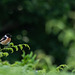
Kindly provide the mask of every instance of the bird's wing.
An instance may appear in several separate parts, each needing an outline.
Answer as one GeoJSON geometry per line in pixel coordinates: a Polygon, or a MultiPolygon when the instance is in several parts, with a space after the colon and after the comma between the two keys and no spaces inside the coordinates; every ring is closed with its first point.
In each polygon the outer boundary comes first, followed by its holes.
{"type": "Polygon", "coordinates": [[[5,40],[6,38],[7,37],[3,37],[0,41],[0,42],[5,40]]]}

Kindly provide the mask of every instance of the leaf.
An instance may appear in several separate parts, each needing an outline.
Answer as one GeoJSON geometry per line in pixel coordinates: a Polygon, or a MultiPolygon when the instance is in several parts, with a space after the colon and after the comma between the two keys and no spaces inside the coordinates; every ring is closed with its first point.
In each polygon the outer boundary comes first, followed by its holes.
{"type": "Polygon", "coordinates": [[[22,51],[23,47],[20,43],[20,45],[18,45],[22,51]]]}
{"type": "Polygon", "coordinates": [[[30,59],[33,55],[33,52],[31,52],[29,56],[30,56],[30,59]]]}
{"type": "Polygon", "coordinates": [[[27,44],[22,44],[26,46],[24,47],[28,47],[30,51],[30,46],[27,44]]]}
{"type": "Polygon", "coordinates": [[[25,55],[25,51],[24,50],[22,56],[24,59],[25,55]]]}
{"type": "Polygon", "coordinates": [[[17,51],[18,51],[18,47],[17,46],[13,46],[16,50],[17,51]]]}

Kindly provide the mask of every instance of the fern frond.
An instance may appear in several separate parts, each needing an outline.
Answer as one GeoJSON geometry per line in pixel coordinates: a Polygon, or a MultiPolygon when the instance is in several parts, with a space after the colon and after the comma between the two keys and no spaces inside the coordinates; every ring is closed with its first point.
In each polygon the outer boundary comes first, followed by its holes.
{"type": "Polygon", "coordinates": [[[10,53],[4,52],[0,52],[0,57],[6,56],[6,58],[9,54],[10,53]]]}
{"type": "Polygon", "coordinates": [[[30,46],[27,44],[23,44],[21,44],[26,46],[24,47],[28,47],[30,51],[30,46]]]}
{"type": "Polygon", "coordinates": [[[18,46],[11,46],[16,49],[17,52],[18,50],[18,46]]]}
{"type": "Polygon", "coordinates": [[[20,43],[18,46],[19,46],[22,51],[23,47],[20,43]]]}
{"type": "Polygon", "coordinates": [[[59,70],[64,70],[65,67],[69,67],[68,66],[64,64],[59,66],[55,69],[59,72],[61,71],[59,70]]]}

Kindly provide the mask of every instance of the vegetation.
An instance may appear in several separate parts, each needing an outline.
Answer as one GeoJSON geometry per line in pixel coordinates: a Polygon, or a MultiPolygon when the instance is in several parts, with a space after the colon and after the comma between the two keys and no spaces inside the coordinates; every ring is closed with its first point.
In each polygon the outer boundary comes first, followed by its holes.
{"type": "Polygon", "coordinates": [[[44,66],[41,70],[37,70],[37,68],[40,62],[38,61],[40,60],[35,59],[36,57],[36,55],[33,55],[33,52],[29,52],[31,53],[26,55],[25,52],[24,47],[27,47],[30,51],[30,49],[29,45],[25,44],[14,45],[13,43],[10,43],[8,47],[4,47],[4,48],[0,50],[0,74],[3,75],[11,75],[9,74],[13,75],[17,75],[15,74],[22,75],[26,75],[24,74],[28,75],[32,74],[30,75],[37,75],[35,74],[40,75],[51,75],[49,74],[54,75],[62,75],[62,74],[66,75],[70,74],[68,75],[73,74],[74,74],[75,70],[74,69],[70,71],[72,72],[70,73],[67,71],[70,69],[67,65],[63,64],[65,65],[61,65],[56,68],[55,66],[50,66],[49,64],[50,70],[45,69],[44,66]],[[11,64],[7,61],[2,61],[2,57],[5,57],[3,56],[7,57],[9,54],[10,53],[6,51],[11,51],[12,54],[14,52],[14,48],[16,51],[21,50],[22,52],[22,60],[20,61],[15,61],[15,63],[11,64]],[[3,52],[4,51],[6,52],[3,52]]]}
{"type": "Polygon", "coordinates": [[[5,74],[9,75],[10,74],[12,75],[19,74],[17,75],[22,74],[26,75],[29,74],[36,75],[34,74],[41,75],[46,75],[44,74],[53,75],[60,75],[64,74],[65,75],[74,74],[75,70],[75,0],[0,0],[0,38],[7,33],[10,33],[12,36],[12,41],[15,43],[10,43],[10,45],[5,47],[2,45],[0,45],[0,74],[6,75],[5,74]],[[31,49],[31,50],[28,49],[32,48],[31,49]],[[17,45],[14,45],[15,44],[17,45]]]}

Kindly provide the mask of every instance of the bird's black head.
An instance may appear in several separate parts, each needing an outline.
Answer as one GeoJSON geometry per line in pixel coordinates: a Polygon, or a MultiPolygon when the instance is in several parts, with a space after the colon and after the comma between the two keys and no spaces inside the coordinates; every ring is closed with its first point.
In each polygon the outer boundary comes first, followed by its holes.
{"type": "Polygon", "coordinates": [[[10,38],[13,37],[8,33],[5,35],[10,38]]]}

